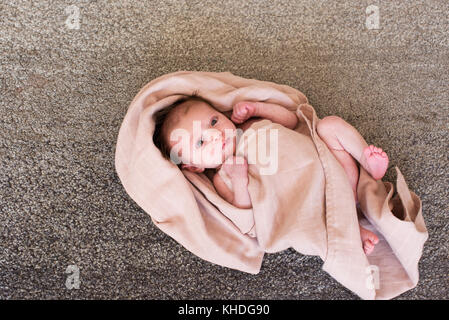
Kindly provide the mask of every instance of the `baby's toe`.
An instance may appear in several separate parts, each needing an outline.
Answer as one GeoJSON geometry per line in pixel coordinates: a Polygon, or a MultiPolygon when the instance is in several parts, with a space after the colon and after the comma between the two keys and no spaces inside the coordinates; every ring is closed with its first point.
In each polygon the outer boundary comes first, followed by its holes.
{"type": "Polygon", "coordinates": [[[363,246],[365,254],[369,254],[373,251],[374,247],[374,245],[370,240],[366,240],[364,243],[364,246],[363,246]]]}
{"type": "Polygon", "coordinates": [[[378,239],[377,235],[373,234],[369,239],[370,241],[373,245],[378,243],[379,241],[379,237],[378,239]]]}

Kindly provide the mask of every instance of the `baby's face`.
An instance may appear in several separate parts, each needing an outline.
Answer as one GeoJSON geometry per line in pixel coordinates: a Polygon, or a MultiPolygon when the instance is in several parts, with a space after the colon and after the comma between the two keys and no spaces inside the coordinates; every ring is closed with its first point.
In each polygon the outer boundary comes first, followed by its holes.
{"type": "Polygon", "coordinates": [[[184,110],[178,110],[179,121],[176,126],[169,131],[169,143],[170,150],[176,145],[182,163],[199,168],[200,172],[208,168],[218,168],[227,158],[235,153],[236,143],[236,128],[233,122],[220,112],[210,106],[206,103],[201,101],[187,101],[179,106],[184,110]],[[187,107],[188,109],[187,113],[184,113],[187,107]]]}

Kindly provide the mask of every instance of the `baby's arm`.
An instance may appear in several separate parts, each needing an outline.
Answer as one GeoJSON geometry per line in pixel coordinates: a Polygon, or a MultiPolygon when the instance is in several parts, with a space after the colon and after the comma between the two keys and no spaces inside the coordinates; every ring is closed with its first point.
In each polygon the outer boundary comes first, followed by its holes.
{"type": "Polygon", "coordinates": [[[260,117],[282,125],[288,128],[293,129],[297,126],[298,120],[296,114],[281,106],[276,104],[262,102],[242,101],[234,105],[231,120],[239,124],[244,122],[248,119],[252,117],[260,117]]]}
{"type": "Polygon", "coordinates": [[[234,162],[231,164],[224,163],[223,168],[228,175],[230,176],[232,184],[232,190],[229,189],[226,184],[218,173],[218,172],[214,175],[213,180],[214,185],[219,195],[224,198],[224,199],[238,208],[247,209],[252,207],[252,205],[248,190],[248,172],[247,163],[245,159],[243,164],[235,164],[236,157],[233,157],[234,162]]]}

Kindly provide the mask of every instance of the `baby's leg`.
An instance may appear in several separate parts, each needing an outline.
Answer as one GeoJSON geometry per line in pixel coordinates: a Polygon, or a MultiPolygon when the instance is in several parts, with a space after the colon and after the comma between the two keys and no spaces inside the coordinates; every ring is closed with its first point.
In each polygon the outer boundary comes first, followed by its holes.
{"type": "MultiPolygon", "coordinates": [[[[326,143],[330,150],[343,167],[348,177],[351,184],[356,202],[357,202],[357,186],[359,175],[356,159],[371,175],[381,178],[385,173],[388,163],[388,158],[382,150],[368,145],[358,131],[339,117],[331,116],[324,118],[318,122],[317,131],[321,139],[326,143]]],[[[360,226],[360,231],[364,252],[370,254],[379,240],[377,236],[372,232],[360,226]]]]}
{"type": "MultiPolygon", "coordinates": [[[[330,117],[326,117],[319,121],[317,125],[317,131],[320,137],[326,144],[329,148],[332,153],[335,157],[340,163],[344,169],[347,175],[352,188],[353,189],[355,201],[358,202],[357,193],[357,186],[358,182],[359,172],[358,166],[353,156],[347,151],[338,138],[334,127],[337,121],[336,117],[332,118],[330,117]]],[[[359,148],[363,148],[364,144],[357,139],[354,138],[355,142],[359,142],[359,148]]],[[[353,148],[357,150],[357,147],[353,148]]],[[[353,152],[356,150],[352,150],[353,152]]]]}
{"type": "MultiPolygon", "coordinates": [[[[330,147],[332,152],[336,155],[337,159],[346,163],[342,164],[346,169],[345,165],[353,168],[354,164],[348,165],[347,154],[343,156],[337,156],[335,150],[341,151],[342,150],[346,151],[351,156],[376,180],[383,177],[388,167],[388,157],[382,149],[371,145],[369,146],[357,130],[352,126],[339,117],[334,116],[330,116],[324,118],[318,122],[317,129],[318,133],[323,140],[330,147]]],[[[353,169],[348,174],[347,170],[348,175],[352,173],[353,169]]]]}

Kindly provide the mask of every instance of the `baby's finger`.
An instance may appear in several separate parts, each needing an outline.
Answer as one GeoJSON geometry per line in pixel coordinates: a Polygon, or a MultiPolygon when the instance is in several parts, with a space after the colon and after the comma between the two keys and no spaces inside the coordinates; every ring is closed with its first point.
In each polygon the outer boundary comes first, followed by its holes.
{"type": "Polygon", "coordinates": [[[244,157],[240,156],[236,156],[235,159],[235,163],[238,165],[242,165],[246,164],[246,159],[244,157]]]}
{"type": "Polygon", "coordinates": [[[228,166],[228,167],[233,165],[234,163],[234,156],[229,156],[229,157],[225,159],[223,166],[228,166]]]}
{"type": "Polygon", "coordinates": [[[231,118],[232,121],[236,123],[242,123],[243,121],[243,119],[239,118],[234,115],[232,115],[231,118]]]}

